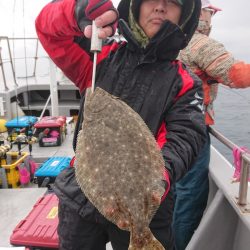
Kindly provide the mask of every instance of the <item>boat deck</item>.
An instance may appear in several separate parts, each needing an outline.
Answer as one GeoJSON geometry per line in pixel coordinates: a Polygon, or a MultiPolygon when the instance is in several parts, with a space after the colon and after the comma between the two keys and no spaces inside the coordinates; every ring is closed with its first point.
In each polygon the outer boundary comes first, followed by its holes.
{"type": "Polygon", "coordinates": [[[21,188],[17,189],[0,189],[0,219],[0,247],[6,247],[11,246],[9,240],[13,230],[18,224],[22,219],[24,219],[31,210],[34,204],[35,204],[39,197],[43,196],[47,189],[45,188],[21,188]]]}
{"type": "MultiPolygon", "coordinates": [[[[31,155],[34,160],[39,163],[41,163],[50,157],[59,156],[66,157],[73,157],[74,155],[73,146],[72,146],[74,131],[75,126],[72,117],[67,117],[67,134],[64,139],[61,145],[61,146],[40,147],[38,143],[34,143],[32,146],[32,150],[31,155]]],[[[28,145],[22,145],[22,147],[21,151],[24,152],[29,152],[28,145]]],[[[17,150],[17,145],[14,144],[12,150],[17,150]]]]}
{"type": "MultiPolygon", "coordinates": [[[[48,188],[39,188],[34,184],[30,184],[24,188],[12,189],[0,189],[0,233],[0,249],[3,247],[12,247],[9,241],[11,235],[13,230],[17,225],[20,221],[24,219],[32,209],[37,200],[44,195],[48,188]]],[[[72,144],[74,132],[74,124],[71,119],[67,119],[67,133],[66,137],[61,146],[57,147],[40,147],[37,143],[33,144],[32,155],[33,159],[40,164],[48,158],[50,157],[59,156],[65,157],[67,156],[72,157],[74,154],[72,144]]],[[[22,146],[22,152],[28,152],[28,146],[22,146]]],[[[113,250],[109,243],[107,246],[107,250],[113,250]]]]}
{"type": "MultiPolygon", "coordinates": [[[[36,188],[32,187],[32,188],[8,189],[0,189],[0,220],[0,249],[3,247],[12,247],[9,241],[11,235],[13,230],[18,224],[22,220],[27,216],[32,209],[37,200],[44,195],[47,190],[46,188],[36,188]]],[[[107,250],[113,250],[109,243],[107,246],[107,250]]]]}

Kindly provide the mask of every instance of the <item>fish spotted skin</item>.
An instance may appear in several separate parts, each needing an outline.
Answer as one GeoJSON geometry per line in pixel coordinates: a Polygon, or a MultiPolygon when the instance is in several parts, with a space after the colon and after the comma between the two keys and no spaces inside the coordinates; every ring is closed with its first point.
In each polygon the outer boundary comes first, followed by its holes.
{"type": "Polygon", "coordinates": [[[163,250],[165,249],[162,245],[153,235],[149,228],[145,228],[143,233],[141,234],[143,235],[136,234],[132,228],[132,230],[130,236],[130,244],[128,250],[163,250]]]}
{"type": "Polygon", "coordinates": [[[145,123],[139,115],[125,103],[118,98],[113,96],[100,88],[96,88],[94,93],[87,92],[84,109],[84,118],[82,129],[78,135],[76,154],[76,178],[79,185],[87,197],[99,211],[109,220],[121,228],[131,232],[131,236],[129,249],[133,250],[146,249],[144,250],[154,249],[164,250],[161,244],[154,237],[149,228],[149,224],[158,208],[164,191],[163,177],[164,169],[164,161],[160,149],[157,144],[153,135],[145,123]]]}

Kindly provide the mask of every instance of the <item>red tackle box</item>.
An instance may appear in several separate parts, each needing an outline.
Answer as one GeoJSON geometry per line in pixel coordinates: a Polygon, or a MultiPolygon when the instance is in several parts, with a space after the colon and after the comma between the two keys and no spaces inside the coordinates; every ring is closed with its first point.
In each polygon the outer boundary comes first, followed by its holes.
{"type": "Polygon", "coordinates": [[[39,140],[39,146],[43,147],[50,146],[60,146],[64,139],[66,135],[66,116],[44,116],[40,121],[36,122],[34,126],[37,130],[36,135],[38,136],[39,140]]]}
{"type": "Polygon", "coordinates": [[[54,194],[47,194],[38,200],[31,211],[26,218],[19,223],[14,230],[10,238],[10,242],[12,245],[29,247],[31,249],[58,249],[58,236],[57,232],[58,220],[58,197],[54,194]]]}

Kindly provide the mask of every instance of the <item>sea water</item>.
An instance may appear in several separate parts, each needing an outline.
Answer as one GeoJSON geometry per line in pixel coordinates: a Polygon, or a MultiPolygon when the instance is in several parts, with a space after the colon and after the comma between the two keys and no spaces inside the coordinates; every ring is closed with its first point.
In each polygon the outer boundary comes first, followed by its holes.
{"type": "MultiPolygon", "coordinates": [[[[215,107],[215,124],[213,127],[225,136],[234,143],[241,147],[245,146],[250,149],[250,88],[244,89],[232,89],[220,84],[218,95],[214,105],[215,107]]],[[[213,145],[231,162],[233,158],[231,150],[224,146],[216,139],[211,136],[213,145]]]]}

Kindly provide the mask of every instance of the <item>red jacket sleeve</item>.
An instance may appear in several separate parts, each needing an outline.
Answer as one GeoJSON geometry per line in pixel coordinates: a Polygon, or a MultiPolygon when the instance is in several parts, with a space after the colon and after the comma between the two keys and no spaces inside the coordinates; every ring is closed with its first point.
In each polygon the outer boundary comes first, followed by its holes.
{"type": "Polygon", "coordinates": [[[41,11],[36,20],[36,29],[38,37],[45,50],[54,62],[75,85],[79,88],[81,93],[87,86],[91,85],[92,67],[92,61],[87,50],[84,50],[79,44],[75,42],[76,38],[82,37],[84,40],[83,34],[78,26],[74,16],[75,6],[75,1],[69,0],[63,0],[61,1],[55,1],[48,4],[41,11]]]}

